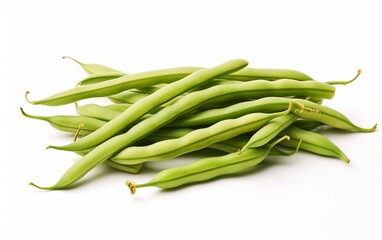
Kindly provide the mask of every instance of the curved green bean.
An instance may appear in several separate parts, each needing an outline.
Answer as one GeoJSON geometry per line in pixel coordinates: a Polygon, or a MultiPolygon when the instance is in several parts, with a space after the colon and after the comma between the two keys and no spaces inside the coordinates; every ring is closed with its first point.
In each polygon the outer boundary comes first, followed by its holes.
{"type": "MultiPolygon", "coordinates": [[[[187,76],[199,69],[199,68],[186,67],[175,68],[156,70],[123,76],[119,78],[103,82],[81,86],[58,93],[44,99],[35,101],[26,100],[32,104],[41,104],[49,106],[57,106],[72,103],[84,99],[96,97],[104,97],[118,93],[128,89],[146,87],[154,84],[174,82],[187,76]]],[[[27,90],[26,96],[30,93],[27,90]]]]}
{"type": "MultiPolygon", "coordinates": [[[[284,97],[269,97],[265,96],[265,97],[258,99],[242,102],[228,106],[228,107],[207,110],[190,115],[184,116],[180,118],[175,122],[170,124],[171,126],[178,127],[193,127],[213,124],[217,122],[225,119],[236,118],[250,113],[257,112],[274,112],[281,111],[287,108],[291,100],[292,100],[298,103],[302,101],[302,104],[306,102],[302,100],[284,97]]],[[[269,90],[269,95],[275,95],[275,91],[269,90]]]]}
{"type": "Polygon", "coordinates": [[[105,164],[112,168],[125,172],[130,173],[136,174],[136,173],[140,172],[140,171],[144,165],[144,164],[125,165],[120,164],[110,161],[106,161],[105,164]]]}
{"type": "Polygon", "coordinates": [[[279,116],[270,120],[267,124],[257,131],[255,133],[241,150],[241,151],[245,151],[249,148],[254,148],[262,146],[266,144],[270,141],[275,137],[283,130],[289,126],[297,119],[296,115],[290,113],[290,114],[279,116]]]}
{"type": "Polygon", "coordinates": [[[131,106],[131,104],[121,103],[113,103],[115,104],[111,104],[104,106],[104,107],[112,110],[120,112],[120,113],[125,111],[127,108],[131,106]]]}
{"type": "MultiPolygon", "coordinates": [[[[146,137],[137,143],[140,147],[142,145],[141,141],[146,144],[148,143],[151,144],[157,142],[176,138],[180,138],[193,131],[195,129],[185,128],[161,128],[146,137]]],[[[247,136],[243,135],[239,135],[241,136],[233,137],[224,141],[217,142],[211,145],[207,146],[207,148],[229,153],[237,151],[243,147],[247,141],[247,136]]],[[[84,156],[94,149],[89,149],[82,151],[77,151],[76,153],[81,156],[84,156]]]]}
{"type": "Polygon", "coordinates": [[[80,130],[80,135],[86,135],[91,133],[97,129],[103,126],[106,122],[96,119],[88,117],[82,116],[59,115],[55,116],[40,116],[32,115],[25,113],[21,107],[20,109],[22,114],[26,117],[34,119],[42,120],[47,122],[56,129],[66,132],[73,133],[77,132],[80,124],[84,125],[80,130]]]}
{"type": "Polygon", "coordinates": [[[229,119],[221,121],[209,127],[195,130],[179,138],[162,141],[146,146],[137,146],[129,147],[112,157],[112,161],[123,164],[133,164],[146,162],[168,160],[184,154],[190,152],[204,148],[212,144],[226,140],[245,133],[255,131],[263,126],[272,119],[286,114],[291,110],[287,110],[282,112],[265,114],[266,113],[254,113],[246,115],[236,119],[229,119]]]}
{"type": "Polygon", "coordinates": [[[295,101],[297,107],[294,112],[294,114],[301,118],[311,120],[317,121],[336,128],[346,130],[361,132],[372,132],[376,129],[377,125],[376,124],[370,128],[364,128],[356,125],[349,119],[344,115],[334,109],[317,104],[309,101],[303,100],[295,101]]]}
{"type": "Polygon", "coordinates": [[[150,94],[143,93],[134,91],[123,91],[123,92],[109,96],[108,95],[108,99],[114,103],[131,104],[133,104],[150,95],[150,94]]]}
{"type": "Polygon", "coordinates": [[[285,136],[267,145],[259,148],[249,149],[241,154],[233,153],[227,155],[216,157],[204,158],[186,165],[169,168],[160,172],[150,181],[146,183],[139,184],[129,181],[125,182],[133,195],[136,191],[136,188],[139,188],[153,186],[164,189],[174,188],[185,184],[203,181],[217,177],[242,171],[258,164],[266,158],[273,147],[280,142],[289,138],[285,136]]]}
{"type": "Polygon", "coordinates": [[[317,129],[319,127],[324,126],[326,125],[322,123],[314,120],[298,119],[292,125],[301,129],[311,131],[317,129]]]}
{"type": "Polygon", "coordinates": [[[350,162],[349,158],[342,152],[340,148],[324,136],[318,133],[311,131],[304,130],[293,126],[290,126],[280,133],[280,135],[287,134],[290,136],[290,141],[281,143],[280,145],[294,148],[299,141],[302,140],[300,147],[301,149],[317,154],[325,156],[337,158],[341,159],[346,162],[350,162]]]}

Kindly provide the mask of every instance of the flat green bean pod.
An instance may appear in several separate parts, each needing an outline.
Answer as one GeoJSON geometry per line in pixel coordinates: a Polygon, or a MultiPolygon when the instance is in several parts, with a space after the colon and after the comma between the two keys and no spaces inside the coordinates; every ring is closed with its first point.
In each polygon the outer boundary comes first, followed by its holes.
{"type": "Polygon", "coordinates": [[[122,103],[133,104],[146,97],[151,94],[149,94],[133,91],[131,91],[127,90],[129,91],[124,91],[120,93],[109,96],[108,97],[109,100],[115,103],[122,103]]]}
{"type": "Polygon", "coordinates": [[[324,136],[318,133],[311,131],[304,130],[293,126],[289,126],[289,127],[280,133],[280,135],[287,134],[290,136],[290,141],[281,143],[280,145],[294,148],[299,141],[302,140],[300,147],[301,149],[317,154],[325,156],[337,158],[341,159],[346,162],[350,162],[349,158],[342,152],[340,148],[324,136]]]}
{"type": "MultiPolygon", "coordinates": [[[[109,100],[115,103],[123,103],[132,104],[146,97],[153,92],[148,91],[146,92],[132,90],[128,90],[123,92],[122,92],[108,97],[109,100]]],[[[219,85],[228,84],[240,83],[240,81],[229,80],[219,79],[213,79],[198,86],[191,89],[190,92],[203,90],[207,88],[219,85]]],[[[170,102],[163,105],[163,107],[170,105],[181,97],[189,93],[185,93],[180,96],[174,99],[170,102]]]]}
{"type": "Polygon", "coordinates": [[[356,125],[351,121],[344,115],[334,109],[327,107],[308,101],[303,100],[295,101],[297,107],[294,112],[294,114],[301,118],[311,120],[317,121],[335,128],[346,130],[361,132],[372,132],[376,130],[377,124],[376,124],[370,128],[364,128],[356,125]]]}
{"type": "Polygon", "coordinates": [[[125,182],[129,188],[131,193],[134,194],[137,188],[147,187],[152,186],[164,189],[174,188],[185,184],[203,181],[217,177],[234,173],[239,172],[254,166],[262,162],[266,158],[273,147],[280,142],[289,138],[285,136],[267,145],[259,148],[249,149],[241,154],[233,153],[227,155],[216,157],[204,158],[186,165],[169,168],[160,172],[150,181],[146,183],[139,184],[129,181],[125,182]]]}
{"type": "Polygon", "coordinates": [[[25,113],[21,107],[20,109],[22,114],[26,117],[34,119],[42,120],[47,122],[53,127],[61,131],[72,133],[76,133],[78,130],[80,125],[84,125],[81,128],[79,133],[82,135],[86,135],[91,133],[102,126],[107,122],[96,119],[84,116],[56,115],[58,116],[38,116],[32,115],[25,113]]]}
{"type": "Polygon", "coordinates": [[[317,129],[319,127],[325,126],[326,125],[322,123],[314,120],[298,119],[292,125],[298,128],[305,130],[311,131],[317,129]]]}
{"type": "MultiPolygon", "coordinates": [[[[161,128],[146,137],[137,143],[137,145],[142,146],[153,143],[157,142],[171,139],[180,138],[193,131],[195,129],[185,128],[161,128]]],[[[228,153],[235,152],[243,147],[247,141],[247,137],[244,135],[239,135],[241,136],[234,137],[224,141],[214,143],[214,144],[207,146],[207,148],[217,150],[228,153]]],[[[76,153],[81,156],[84,156],[93,149],[88,149],[83,151],[77,151],[76,153]]]]}
{"type": "Polygon", "coordinates": [[[275,137],[283,130],[292,124],[297,118],[295,115],[290,113],[290,114],[279,116],[270,120],[266,125],[257,131],[255,133],[241,150],[241,151],[245,151],[249,148],[254,148],[262,146],[266,144],[272,140],[275,137]]]}
{"type": "Polygon", "coordinates": [[[236,119],[229,119],[221,121],[209,127],[195,130],[179,138],[162,141],[146,146],[129,147],[112,157],[112,161],[123,164],[133,164],[146,162],[168,160],[184,154],[190,152],[205,148],[214,143],[223,141],[242,134],[255,131],[263,126],[273,118],[285,115],[291,110],[287,110],[282,112],[265,114],[266,113],[254,113],[246,115],[236,119]]]}
{"type": "Polygon", "coordinates": [[[115,104],[111,104],[104,106],[104,107],[112,110],[120,112],[124,112],[127,108],[131,106],[131,104],[119,103],[113,103],[115,104]]]}
{"type": "MultiPolygon", "coordinates": [[[[96,97],[103,97],[119,93],[125,90],[150,86],[154,84],[174,82],[187,76],[199,69],[200,68],[184,67],[179,68],[175,68],[156,70],[123,76],[119,78],[103,82],[81,86],[58,93],[44,99],[35,101],[26,100],[32,104],[41,104],[49,106],[55,106],[69,104],[84,99],[96,97]]],[[[26,91],[26,96],[30,92],[26,91]]]]}

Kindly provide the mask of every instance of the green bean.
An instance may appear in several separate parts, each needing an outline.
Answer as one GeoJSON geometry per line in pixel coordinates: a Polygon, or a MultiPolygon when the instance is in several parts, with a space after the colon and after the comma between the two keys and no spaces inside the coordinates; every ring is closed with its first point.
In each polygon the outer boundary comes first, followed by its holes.
{"type": "MultiPolygon", "coordinates": [[[[212,124],[223,119],[231,118],[235,118],[251,112],[258,112],[279,111],[286,108],[284,107],[289,104],[290,98],[267,97],[262,99],[239,103],[225,108],[208,110],[203,112],[197,113],[192,116],[179,119],[176,123],[171,124],[172,126],[183,127],[194,127],[196,126],[212,124]]],[[[362,132],[371,132],[375,130],[377,125],[376,124],[370,128],[363,128],[356,125],[345,116],[339,112],[333,109],[307,100],[299,99],[292,99],[296,104],[297,108],[294,112],[294,114],[301,118],[317,121],[330,126],[341,129],[362,132]]],[[[307,82],[299,82],[303,84],[307,82]]]]}
{"type": "Polygon", "coordinates": [[[125,165],[120,164],[110,161],[106,161],[105,164],[108,165],[108,166],[121,171],[129,173],[133,173],[135,174],[139,172],[142,168],[144,164],[125,165]]]}
{"type": "Polygon", "coordinates": [[[301,129],[311,131],[317,129],[319,127],[324,126],[326,125],[322,123],[314,120],[297,119],[292,125],[301,129]]]}
{"type": "MultiPolygon", "coordinates": [[[[312,78],[307,75],[306,74],[299,71],[287,69],[283,69],[261,68],[248,68],[248,67],[241,70],[236,72],[236,73],[225,76],[224,75],[224,79],[230,80],[234,80],[245,81],[259,79],[271,80],[286,79],[291,79],[303,81],[308,80],[312,80],[312,78]]],[[[198,68],[198,70],[202,69],[203,68],[198,68]]]]}
{"type": "Polygon", "coordinates": [[[164,87],[129,107],[128,109],[107,123],[101,128],[97,130],[93,133],[83,138],[76,142],[63,146],[50,146],[47,148],[52,148],[64,150],[73,150],[75,151],[82,150],[93,147],[103,142],[130,125],[144,115],[162,104],[168,101],[203,82],[210,80],[222,75],[231,73],[244,67],[248,64],[245,60],[235,59],[212,68],[198,71],[178,81],[172,83],[164,87]]]}
{"type": "Polygon", "coordinates": [[[260,147],[266,144],[270,141],[275,137],[283,130],[292,124],[297,118],[295,115],[290,113],[290,114],[279,116],[270,120],[267,124],[256,132],[255,133],[241,150],[241,151],[245,151],[249,148],[253,148],[260,147]]]}
{"type": "Polygon", "coordinates": [[[332,142],[324,136],[318,133],[301,129],[293,126],[289,126],[289,127],[280,133],[280,135],[287,134],[290,136],[290,141],[281,143],[281,145],[289,147],[295,147],[298,142],[301,138],[302,142],[300,148],[307,151],[321,155],[331,157],[339,158],[348,163],[350,161],[348,157],[332,142]]]}
{"type": "Polygon", "coordinates": [[[112,161],[123,164],[133,164],[146,162],[168,160],[192,151],[199,150],[217,142],[220,142],[245,133],[255,131],[263,126],[272,119],[286,114],[291,110],[287,110],[282,112],[266,114],[262,113],[254,113],[246,115],[236,119],[229,119],[221,121],[207,128],[203,128],[195,130],[179,138],[162,141],[146,146],[129,147],[119,153],[112,158],[112,161]]]}
{"type": "Polygon", "coordinates": [[[108,95],[108,99],[114,103],[122,103],[133,104],[148,96],[149,94],[133,91],[123,91],[123,92],[109,96],[108,95]]]}
{"type": "Polygon", "coordinates": [[[72,133],[76,133],[80,124],[84,124],[80,131],[80,135],[86,135],[91,133],[105,124],[106,122],[96,119],[88,117],[82,116],[59,115],[55,116],[38,116],[32,115],[25,113],[21,107],[20,109],[22,114],[26,117],[45,121],[55,128],[61,131],[72,133]]]}
{"type": "MultiPolygon", "coordinates": [[[[204,111],[180,118],[175,122],[170,124],[171,126],[180,127],[191,127],[207,125],[213,124],[217,122],[225,119],[236,118],[250,113],[257,112],[274,112],[281,111],[287,108],[292,98],[280,97],[265,97],[263,98],[237,103],[224,108],[212,109],[204,111]]],[[[268,94],[273,95],[276,93],[270,90],[268,94]]],[[[297,99],[292,99],[296,102],[301,102],[297,99]]],[[[303,100],[302,104],[306,102],[303,100]]]]}
{"type": "MultiPolygon", "coordinates": [[[[154,143],[160,141],[168,140],[169,139],[180,138],[194,131],[194,129],[186,128],[162,128],[147,136],[144,140],[148,140],[150,142],[154,143]]],[[[207,148],[218,150],[229,153],[234,152],[241,148],[245,145],[246,141],[245,136],[240,135],[240,136],[230,138],[230,139],[223,141],[217,142],[213,144],[208,146],[207,148]]]]}
{"type": "MultiPolygon", "coordinates": [[[[112,95],[128,89],[146,87],[154,84],[174,82],[185,77],[198,70],[198,68],[184,67],[182,68],[174,68],[151,71],[128,75],[115,79],[103,82],[78,87],[64,91],[41,100],[34,101],[26,100],[32,104],[41,104],[49,106],[54,106],[68,104],[84,99],[96,97],[102,97],[112,95]]],[[[27,90],[26,96],[30,93],[27,90]]]]}
{"type": "Polygon", "coordinates": [[[130,105],[131,107],[131,104],[119,103],[113,103],[115,104],[111,104],[104,106],[106,108],[120,112],[120,113],[125,111],[130,105]]]}
{"type": "MultiPolygon", "coordinates": [[[[157,142],[176,138],[180,138],[189,133],[195,130],[194,129],[186,128],[161,128],[146,137],[137,143],[137,145],[143,145],[143,144],[147,145],[147,143],[151,144],[157,142]]],[[[214,143],[214,144],[207,146],[207,148],[213,149],[229,153],[234,152],[240,149],[244,146],[247,141],[246,136],[237,136],[224,141],[214,143]]],[[[84,156],[93,149],[88,149],[81,151],[77,151],[75,152],[81,156],[84,156]]]]}
{"type": "Polygon", "coordinates": [[[262,162],[268,155],[270,151],[274,146],[288,137],[287,135],[267,145],[262,147],[247,150],[239,155],[236,153],[232,153],[224,156],[204,158],[186,165],[169,168],[160,172],[149,182],[141,184],[137,184],[130,181],[126,181],[126,184],[129,188],[132,194],[136,193],[136,188],[139,188],[153,186],[164,189],[174,188],[185,184],[203,181],[217,177],[239,172],[254,166],[262,162]]]}
{"type": "MultiPolygon", "coordinates": [[[[122,76],[122,77],[104,82],[88,85],[78,87],[61,92],[41,100],[31,101],[27,98],[29,91],[27,91],[25,95],[28,102],[32,104],[40,104],[52,106],[62,105],[75,102],[84,99],[96,97],[102,97],[116,94],[128,89],[149,87],[156,84],[169,83],[176,81],[194,72],[202,69],[203,68],[191,67],[182,67],[178,68],[172,68],[139,73],[122,76]]],[[[240,80],[244,81],[257,79],[274,80],[282,79],[282,78],[299,80],[303,81],[312,79],[310,77],[298,71],[281,69],[267,69],[245,68],[230,75],[223,76],[220,78],[231,80],[240,80]]]]}
{"type": "Polygon", "coordinates": [[[89,64],[83,63],[71,57],[67,56],[63,56],[62,58],[64,59],[68,59],[72,60],[81,66],[87,73],[92,74],[97,73],[114,72],[119,72],[121,71],[99,64],[89,64]]]}
{"type": "Polygon", "coordinates": [[[117,111],[94,104],[86,104],[82,106],[79,106],[76,102],[75,104],[77,113],[80,115],[94,118],[105,121],[110,121],[116,117],[122,113],[118,111],[117,111]]]}
{"type": "Polygon", "coordinates": [[[291,79],[303,81],[308,80],[312,80],[312,78],[305,74],[301,72],[293,70],[283,69],[260,68],[246,68],[239,71],[234,74],[228,75],[224,77],[224,79],[233,80],[238,80],[245,81],[259,79],[270,80],[287,79],[291,79]]]}
{"type": "Polygon", "coordinates": [[[314,120],[336,128],[346,130],[362,132],[372,132],[376,129],[377,125],[376,124],[370,128],[364,128],[356,125],[352,122],[344,115],[334,109],[317,104],[309,101],[303,100],[297,100],[295,105],[298,108],[294,112],[294,114],[301,118],[310,120],[314,120]]]}

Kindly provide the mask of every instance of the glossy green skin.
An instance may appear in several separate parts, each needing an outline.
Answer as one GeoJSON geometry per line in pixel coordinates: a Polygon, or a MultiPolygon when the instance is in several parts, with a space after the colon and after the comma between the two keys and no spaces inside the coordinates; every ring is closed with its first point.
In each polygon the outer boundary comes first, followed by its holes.
{"type": "MultiPolygon", "coordinates": [[[[180,118],[177,122],[172,124],[172,126],[183,127],[193,127],[211,124],[229,118],[235,118],[251,112],[260,112],[279,111],[285,108],[289,103],[291,101],[297,104],[293,113],[297,116],[304,119],[322,123],[320,124],[316,124],[312,123],[312,127],[324,124],[340,129],[361,132],[371,132],[376,129],[376,125],[370,128],[364,128],[356,125],[352,122],[343,114],[333,109],[307,100],[275,97],[267,97],[260,99],[236,104],[220,109],[205,110],[204,112],[196,113],[191,116],[180,118]],[[306,109],[299,109],[297,105],[303,106],[306,109]]],[[[300,82],[304,84],[308,82],[300,82]]],[[[272,95],[276,95],[274,91],[272,95]]]]}
{"type": "Polygon", "coordinates": [[[109,100],[115,103],[122,103],[133,104],[148,96],[149,94],[137,92],[135,91],[124,91],[122,92],[114,95],[108,96],[108,98],[109,100]]]}
{"type": "MultiPolygon", "coordinates": [[[[183,128],[161,128],[141,140],[147,144],[151,144],[153,143],[171,139],[180,138],[193,131],[195,129],[183,128]]],[[[207,148],[218,150],[229,153],[237,151],[243,147],[247,141],[247,136],[241,136],[233,137],[224,141],[217,142],[211,145],[207,146],[207,148]]],[[[87,150],[75,152],[80,156],[84,156],[93,149],[89,149],[87,150]]],[[[128,165],[132,163],[125,164],[128,165]]],[[[141,145],[140,143],[137,145],[141,145]]]]}
{"type": "Polygon", "coordinates": [[[80,135],[85,135],[89,134],[103,126],[107,122],[96,119],[84,116],[71,116],[67,115],[47,116],[38,116],[27,114],[21,109],[23,115],[29,118],[41,120],[48,122],[52,126],[56,129],[66,132],[75,133],[77,132],[80,124],[84,124],[80,131],[80,135]]]}
{"type": "MultiPolygon", "coordinates": [[[[138,101],[146,97],[151,93],[154,93],[151,91],[150,93],[150,90],[145,92],[133,90],[128,90],[108,97],[109,100],[115,103],[122,103],[133,104],[138,101]]],[[[214,79],[197,86],[190,90],[191,91],[198,91],[203,90],[207,88],[219,85],[228,84],[240,83],[240,81],[229,80],[219,79],[214,79]]],[[[181,97],[188,93],[184,93],[184,94],[161,106],[164,107],[170,105],[181,97]]]]}
{"type": "MultiPolygon", "coordinates": [[[[184,107],[181,103],[181,110],[174,106],[175,104],[164,109],[153,116],[138,123],[131,128],[125,133],[114,137],[98,145],[94,149],[68,169],[55,185],[48,187],[41,187],[31,182],[31,185],[44,189],[62,189],[68,187],[83,177],[88,172],[95,167],[126,147],[143,138],[166,124],[176,118],[180,112],[184,111],[184,107]]],[[[212,78],[235,71],[245,66],[247,62],[243,60],[235,60],[220,65],[214,68],[206,69],[189,76],[186,81],[188,87],[198,81],[200,82],[212,78]]],[[[171,94],[171,91],[175,91],[175,88],[179,87],[179,83],[184,81],[176,82],[169,88],[161,88],[162,93],[151,100],[159,101],[163,97],[162,94],[171,94]],[[166,89],[165,92],[162,91],[166,89]]],[[[153,94],[160,92],[159,90],[153,94]]],[[[118,119],[117,118],[123,114],[112,120],[118,119]]],[[[118,126],[123,128],[123,126],[117,125],[118,126]]]]}
{"type": "Polygon", "coordinates": [[[131,106],[131,104],[119,103],[114,103],[116,104],[112,104],[104,106],[104,107],[115,111],[122,112],[126,110],[127,108],[131,106]]]}
{"type": "Polygon", "coordinates": [[[122,113],[110,121],[106,123],[103,127],[73,143],[63,146],[50,146],[53,148],[64,150],[79,151],[94,147],[95,146],[112,137],[143,116],[155,108],[194,87],[202,83],[220,76],[234,72],[244,67],[249,63],[244,60],[236,59],[227,62],[212,68],[198,71],[180,80],[167,85],[138,102],[132,105],[122,113]]]}
{"type": "Polygon", "coordinates": [[[145,87],[161,83],[171,83],[187,76],[199,69],[200,68],[184,67],[182,68],[174,68],[158,70],[127,75],[111,80],[93,84],[81,86],[58,93],[44,99],[35,101],[29,101],[33,104],[41,104],[49,106],[57,106],[72,103],[84,99],[96,97],[103,97],[113,95],[128,89],[145,87]]]}
{"type": "Polygon", "coordinates": [[[337,146],[326,137],[318,133],[311,131],[304,130],[293,126],[291,126],[286,129],[279,134],[282,135],[286,134],[290,137],[290,141],[284,141],[280,143],[280,145],[295,148],[298,142],[302,139],[302,142],[299,148],[319,155],[337,158],[344,160],[346,162],[350,161],[348,157],[342,152],[338,146],[337,146]]]}
{"type": "Polygon", "coordinates": [[[185,184],[204,181],[209,179],[242,171],[258,164],[264,160],[268,155],[273,145],[269,145],[253,149],[249,149],[239,155],[238,153],[232,153],[227,155],[216,157],[205,158],[186,165],[170,168],[158,173],[150,182],[136,185],[137,188],[152,186],[164,189],[174,188],[185,184]]]}
{"type": "Polygon", "coordinates": [[[336,110],[331,108],[327,107],[308,101],[295,101],[301,103],[304,107],[304,109],[295,109],[294,114],[301,118],[308,120],[312,120],[340,129],[361,132],[373,132],[376,128],[377,124],[370,128],[364,128],[356,125],[344,115],[336,110]]]}
{"type": "Polygon", "coordinates": [[[112,159],[112,161],[123,164],[133,164],[146,162],[168,160],[184,154],[190,152],[205,148],[217,142],[223,141],[242,134],[255,131],[263,126],[272,119],[289,113],[285,111],[271,114],[259,113],[254,113],[246,115],[236,119],[229,119],[221,121],[207,128],[203,128],[195,130],[181,137],[158,142],[147,146],[139,146],[127,148],[116,155],[112,159]]]}
{"type": "Polygon", "coordinates": [[[78,106],[76,103],[76,110],[79,115],[90,117],[105,121],[109,121],[121,114],[121,113],[122,112],[111,109],[100,106],[96,104],[87,104],[82,106],[78,106]]]}
{"type": "MultiPolygon", "coordinates": [[[[302,104],[306,104],[306,100],[284,97],[268,97],[264,97],[259,99],[242,102],[235,104],[229,106],[224,108],[214,109],[207,110],[187,116],[182,117],[175,122],[171,124],[171,126],[182,127],[194,127],[213,124],[224,119],[235,118],[251,113],[256,112],[274,112],[281,111],[287,108],[291,101],[297,102],[302,104]]],[[[269,94],[273,95],[277,94],[276,90],[269,90],[269,94]]]]}
{"type": "Polygon", "coordinates": [[[253,135],[247,143],[242,149],[241,151],[245,151],[249,148],[255,148],[260,147],[266,144],[276,137],[279,133],[292,124],[297,118],[297,116],[291,113],[289,113],[289,114],[281,116],[279,116],[270,120],[267,124],[257,131],[253,135]]]}
{"type": "MultiPolygon", "coordinates": [[[[150,142],[158,142],[162,141],[176,138],[180,138],[194,131],[194,129],[182,128],[161,128],[143,139],[144,140],[146,140],[150,142]]],[[[208,146],[207,147],[207,148],[214,149],[229,153],[232,152],[236,152],[237,150],[242,148],[246,142],[242,135],[237,137],[234,137],[224,141],[217,142],[208,146]]]]}

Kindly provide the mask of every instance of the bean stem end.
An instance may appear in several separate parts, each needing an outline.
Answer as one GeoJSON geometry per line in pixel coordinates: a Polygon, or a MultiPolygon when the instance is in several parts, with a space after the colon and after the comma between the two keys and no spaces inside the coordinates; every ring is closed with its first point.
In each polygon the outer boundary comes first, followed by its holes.
{"type": "Polygon", "coordinates": [[[28,94],[31,92],[27,91],[26,90],[25,97],[26,101],[29,103],[34,105],[35,103],[35,101],[30,101],[28,98],[28,94]]]}
{"type": "Polygon", "coordinates": [[[125,184],[126,184],[126,187],[127,185],[130,191],[130,193],[134,195],[136,192],[136,183],[134,182],[130,182],[132,181],[127,180],[125,184]]]}

